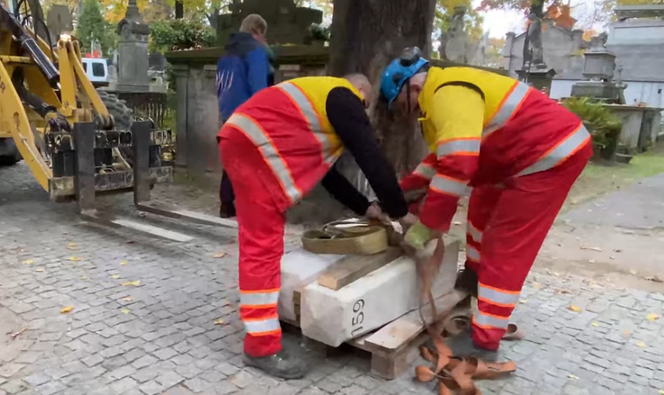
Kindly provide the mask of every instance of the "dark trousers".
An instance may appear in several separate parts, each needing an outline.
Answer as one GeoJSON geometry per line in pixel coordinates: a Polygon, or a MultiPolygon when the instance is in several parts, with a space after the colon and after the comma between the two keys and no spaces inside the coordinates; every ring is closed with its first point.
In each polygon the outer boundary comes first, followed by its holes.
{"type": "Polygon", "coordinates": [[[219,195],[222,208],[228,215],[235,216],[235,204],[234,206],[235,196],[233,187],[226,171],[223,171],[220,187],[219,195]]]}

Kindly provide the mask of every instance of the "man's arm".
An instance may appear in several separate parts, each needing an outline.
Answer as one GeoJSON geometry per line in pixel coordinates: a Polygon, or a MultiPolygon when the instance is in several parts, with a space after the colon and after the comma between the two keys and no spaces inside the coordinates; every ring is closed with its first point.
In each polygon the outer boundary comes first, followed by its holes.
{"type": "Polygon", "coordinates": [[[370,205],[368,199],[363,195],[337,170],[335,165],[327,174],[323,179],[322,182],[323,187],[338,201],[358,215],[363,216],[367,211],[370,205]]]}
{"type": "Polygon", "coordinates": [[[247,77],[251,95],[253,95],[259,91],[268,87],[269,63],[268,55],[265,49],[261,47],[257,47],[247,54],[245,61],[247,65],[247,77]]]}
{"type": "Polygon", "coordinates": [[[437,158],[435,154],[430,154],[418,165],[412,173],[400,180],[400,186],[404,192],[428,187],[437,170],[437,158]]]}
{"type": "Polygon", "coordinates": [[[468,189],[467,184],[475,174],[479,166],[479,156],[484,117],[485,105],[482,95],[477,91],[466,86],[450,85],[440,88],[434,95],[433,108],[440,110],[430,112],[437,136],[437,171],[430,184],[426,201],[420,214],[420,221],[426,226],[431,229],[443,232],[448,231],[453,217],[456,211],[459,198],[465,194],[468,189]]]}
{"type": "Polygon", "coordinates": [[[346,148],[352,153],[359,167],[363,172],[379,200],[383,211],[393,218],[400,218],[408,214],[408,208],[394,170],[392,166],[380,149],[373,135],[372,129],[362,101],[350,89],[339,87],[333,89],[328,96],[326,104],[328,119],[346,148]]]}

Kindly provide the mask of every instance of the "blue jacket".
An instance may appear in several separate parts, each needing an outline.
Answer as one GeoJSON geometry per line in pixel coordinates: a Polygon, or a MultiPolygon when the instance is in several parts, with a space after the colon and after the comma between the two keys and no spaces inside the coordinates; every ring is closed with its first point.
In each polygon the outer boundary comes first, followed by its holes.
{"type": "Polygon", "coordinates": [[[247,33],[232,33],[225,47],[225,54],[219,59],[217,67],[216,83],[220,114],[223,121],[227,120],[236,109],[258,91],[267,87],[270,74],[270,61],[268,49],[247,33]]]}

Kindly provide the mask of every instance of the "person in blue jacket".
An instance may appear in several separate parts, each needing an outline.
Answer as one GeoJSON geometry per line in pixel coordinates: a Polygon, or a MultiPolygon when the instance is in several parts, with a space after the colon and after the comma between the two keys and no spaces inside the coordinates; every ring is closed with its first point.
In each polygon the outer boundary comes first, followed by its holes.
{"type": "MultiPolygon", "coordinates": [[[[274,72],[272,55],[266,42],[267,23],[260,15],[252,14],[244,19],[238,33],[231,34],[225,47],[225,53],[220,58],[217,65],[216,85],[219,105],[220,121],[221,126],[227,120],[238,107],[259,91],[274,83],[274,72]]],[[[231,182],[225,171],[222,176],[220,191],[220,217],[228,218],[235,217],[234,194],[231,182]]]]}

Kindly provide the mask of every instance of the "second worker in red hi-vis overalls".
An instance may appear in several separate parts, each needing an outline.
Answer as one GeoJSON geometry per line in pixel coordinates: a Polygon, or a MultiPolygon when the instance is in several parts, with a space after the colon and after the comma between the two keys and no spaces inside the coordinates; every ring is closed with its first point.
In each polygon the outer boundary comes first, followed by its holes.
{"type": "Polygon", "coordinates": [[[237,109],[224,125],[219,134],[220,150],[223,166],[235,187],[240,254],[239,264],[240,314],[245,327],[244,354],[245,363],[278,377],[287,379],[303,377],[306,365],[303,360],[282,350],[280,326],[278,316],[278,300],[280,289],[280,264],[284,249],[283,242],[286,210],[298,202],[319,182],[338,200],[359,215],[375,218],[382,217],[382,210],[393,219],[408,217],[408,209],[393,168],[382,153],[375,139],[365,110],[370,101],[371,85],[363,75],[351,75],[346,78],[308,77],[290,80],[260,91],[237,109]],[[380,202],[381,208],[370,202],[333,166],[345,148],[352,153],[380,202]]]}
{"type": "Polygon", "coordinates": [[[420,112],[424,138],[431,152],[411,175],[400,181],[403,191],[427,188],[426,198],[419,209],[419,222],[410,228],[405,238],[413,247],[419,248],[437,232],[447,232],[457,208],[458,200],[472,188],[468,212],[466,266],[457,283],[478,298],[478,310],[472,318],[472,338],[476,346],[484,350],[497,350],[507,328],[522,287],[544,240],[571,188],[592,155],[591,138],[579,118],[541,92],[513,79],[494,73],[466,67],[437,68],[421,57],[417,48],[405,50],[401,58],[392,62],[383,73],[380,92],[391,105],[396,103],[409,113],[420,112]]]}

